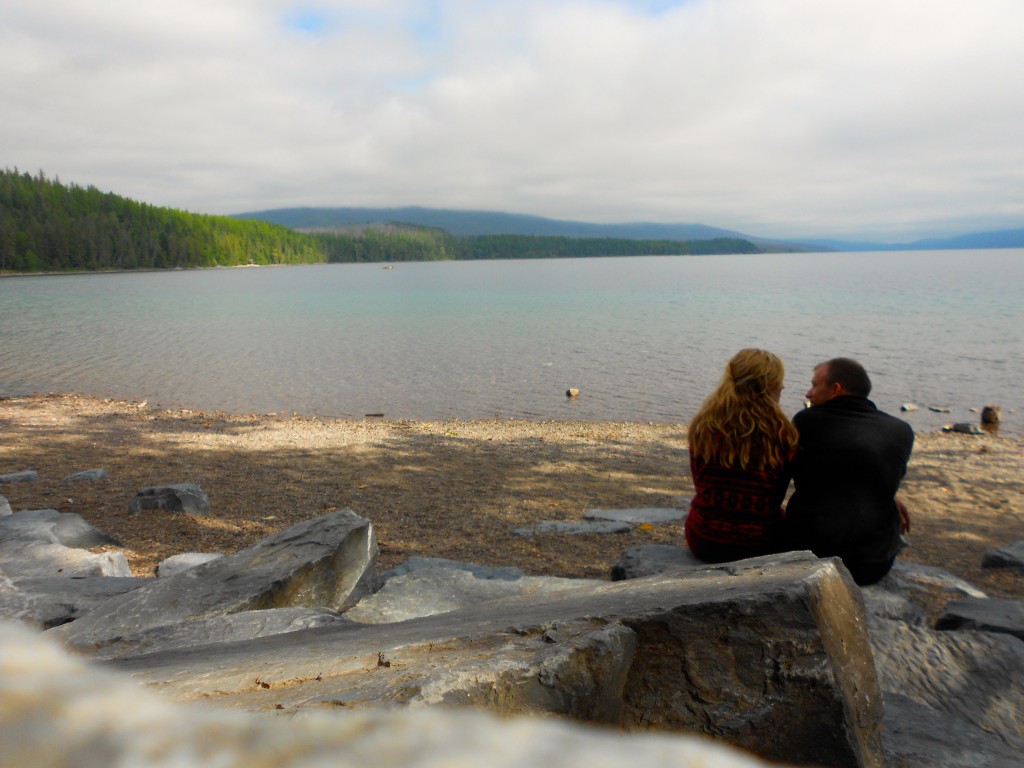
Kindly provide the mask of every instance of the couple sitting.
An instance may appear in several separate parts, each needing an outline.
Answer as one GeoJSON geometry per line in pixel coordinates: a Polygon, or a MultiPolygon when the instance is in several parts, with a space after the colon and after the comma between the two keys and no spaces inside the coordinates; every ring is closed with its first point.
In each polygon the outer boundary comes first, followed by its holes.
{"type": "Polygon", "coordinates": [[[743,349],[730,360],[721,383],[699,410],[689,429],[690,464],[696,491],[685,527],[686,541],[694,555],[707,562],[723,562],[791,550],[810,550],[820,557],[838,556],[859,585],[875,583],[890,570],[900,545],[900,533],[909,530],[909,515],[895,496],[912,450],[914,436],[909,424],[878,410],[868,398],[871,383],[862,365],[846,358],[833,359],[816,367],[807,396],[810,406],[789,420],[779,406],[784,376],[783,362],[775,355],[758,349],[743,349]],[[784,511],[783,504],[791,478],[795,490],[784,511]]]}

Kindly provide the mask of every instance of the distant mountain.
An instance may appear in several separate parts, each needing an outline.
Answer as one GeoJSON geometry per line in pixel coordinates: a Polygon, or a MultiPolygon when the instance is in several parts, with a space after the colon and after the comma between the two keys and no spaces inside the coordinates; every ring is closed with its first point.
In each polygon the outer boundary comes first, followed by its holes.
{"type": "Polygon", "coordinates": [[[901,244],[823,239],[811,241],[799,240],[796,242],[805,247],[819,245],[832,250],[843,251],[888,251],[903,250],[908,251],[1013,248],[1024,248],[1024,228],[975,233],[945,238],[933,238],[921,239],[908,243],[901,244]]]}
{"type": "Polygon", "coordinates": [[[417,207],[367,208],[338,207],[334,208],[286,208],[236,214],[236,218],[261,220],[299,230],[328,230],[365,224],[400,223],[440,229],[457,236],[511,235],[650,240],[707,240],[719,238],[742,238],[767,251],[849,251],[942,250],[1003,248],[1024,248],[1024,228],[967,234],[953,237],[920,239],[911,243],[888,243],[827,239],[767,239],[735,231],[694,223],[681,224],[637,223],[599,224],[501,212],[471,211],[417,207]]]}
{"type": "Polygon", "coordinates": [[[235,218],[256,219],[300,230],[326,230],[372,223],[400,223],[440,229],[457,236],[512,235],[591,238],[608,238],[634,240],[706,240],[721,238],[739,238],[747,240],[766,250],[808,250],[807,246],[753,237],[735,231],[698,224],[668,224],[646,223],[600,224],[553,219],[536,216],[495,212],[434,209],[419,207],[377,208],[341,208],[287,208],[235,214],[235,218]]]}

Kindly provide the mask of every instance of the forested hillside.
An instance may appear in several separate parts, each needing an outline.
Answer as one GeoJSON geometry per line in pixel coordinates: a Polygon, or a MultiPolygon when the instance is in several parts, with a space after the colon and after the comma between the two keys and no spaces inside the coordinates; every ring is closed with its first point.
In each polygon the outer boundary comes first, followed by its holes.
{"type": "Polygon", "coordinates": [[[195,214],[139,203],[92,187],[66,186],[39,173],[35,176],[15,171],[0,172],[0,271],[44,271],[169,268],[248,264],[308,263],[325,260],[317,241],[279,225],[195,214]]]}
{"type": "Polygon", "coordinates": [[[731,253],[756,253],[761,249],[741,238],[720,238],[690,241],[512,235],[456,236],[439,229],[387,223],[371,223],[343,230],[303,233],[264,221],[196,214],[139,203],[92,187],[65,186],[57,179],[9,170],[0,172],[0,272],[145,269],[338,262],[368,262],[472,259],[560,258],[567,257],[731,253]]]}

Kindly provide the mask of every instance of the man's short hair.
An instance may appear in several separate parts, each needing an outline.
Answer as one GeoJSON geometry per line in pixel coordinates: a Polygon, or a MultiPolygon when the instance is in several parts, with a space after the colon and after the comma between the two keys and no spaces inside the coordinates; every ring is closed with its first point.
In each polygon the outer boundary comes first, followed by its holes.
{"type": "Polygon", "coordinates": [[[841,384],[847,394],[868,398],[872,387],[870,379],[864,367],[855,360],[848,358],[835,358],[825,362],[827,373],[827,381],[829,385],[836,383],[841,384]]]}

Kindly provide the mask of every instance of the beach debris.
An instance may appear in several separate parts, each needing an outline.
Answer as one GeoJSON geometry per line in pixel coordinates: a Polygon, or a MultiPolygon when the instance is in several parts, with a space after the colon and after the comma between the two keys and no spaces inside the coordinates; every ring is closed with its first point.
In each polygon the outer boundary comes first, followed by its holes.
{"type": "Polygon", "coordinates": [[[574,398],[579,396],[580,392],[579,388],[572,387],[574,388],[569,388],[566,392],[566,396],[569,398],[574,398]]]}
{"type": "Polygon", "coordinates": [[[1001,420],[1001,409],[999,405],[995,404],[990,404],[983,407],[981,413],[980,420],[982,424],[998,424],[1001,420]]]}
{"type": "Polygon", "coordinates": [[[911,412],[919,410],[919,408],[916,404],[912,403],[905,403],[900,406],[900,410],[904,412],[911,412]]]}
{"type": "Polygon", "coordinates": [[[943,406],[928,406],[928,410],[937,413],[950,413],[951,409],[947,407],[943,406]]]}
{"type": "Polygon", "coordinates": [[[979,426],[972,423],[962,422],[957,422],[959,423],[948,424],[943,427],[943,432],[950,432],[974,435],[981,435],[985,433],[979,426]]]}

